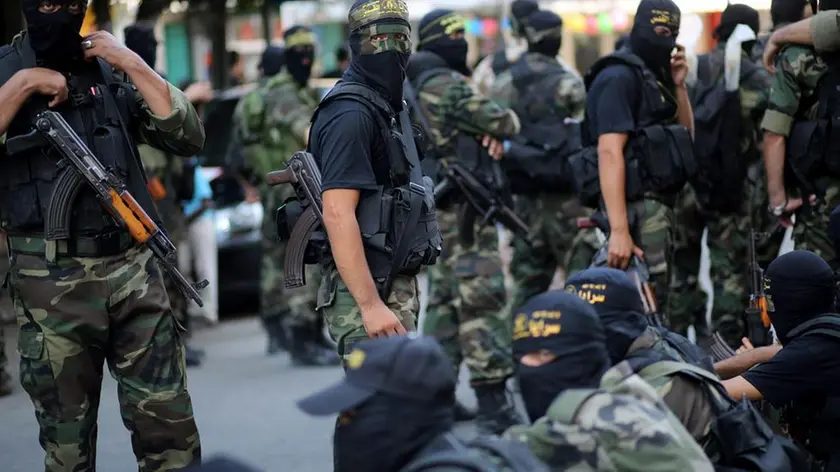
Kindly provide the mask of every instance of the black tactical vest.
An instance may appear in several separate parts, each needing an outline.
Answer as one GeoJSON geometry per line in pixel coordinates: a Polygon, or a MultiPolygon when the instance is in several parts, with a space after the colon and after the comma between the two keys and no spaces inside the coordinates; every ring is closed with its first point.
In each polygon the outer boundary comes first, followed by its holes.
{"type": "MultiPolygon", "coordinates": [[[[677,121],[677,104],[673,92],[661,84],[640,58],[626,48],[597,61],[585,75],[584,82],[588,92],[598,73],[608,67],[619,64],[631,67],[641,85],[641,95],[634,104],[637,111],[635,116],[637,129],[630,133],[625,149],[626,171],[626,197],[629,201],[638,200],[648,193],[671,197],[681,190],[697,170],[690,132],[677,121]]],[[[597,208],[600,197],[600,184],[598,180],[597,157],[597,136],[590,136],[588,127],[585,123],[582,127],[583,149],[570,158],[570,165],[576,190],[585,205],[597,208]]]]}
{"type": "Polygon", "coordinates": [[[420,271],[423,266],[433,264],[441,250],[442,238],[436,218],[436,211],[432,181],[422,173],[410,121],[406,109],[399,114],[400,120],[390,105],[374,90],[360,83],[339,81],[322,100],[312,117],[313,124],[321,109],[338,100],[353,100],[366,106],[375,117],[387,150],[390,167],[390,181],[388,186],[379,186],[375,192],[364,192],[356,210],[356,214],[364,242],[366,258],[374,279],[387,280],[395,273],[413,275],[420,271]]]}
{"type": "MultiPolygon", "coordinates": [[[[92,236],[120,230],[97,199],[93,191],[84,183],[73,189],[65,185],[67,176],[61,155],[44,140],[28,139],[25,146],[13,146],[13,139],[32,133],[34,116],[46,106],[42,96],[34,95],[24,105],[12,121],[6,133],[7,157],[0,166],[0,224],[10,234],[43,234],[46,239],[63,239],[80,236],[92,236]]],[[[157,215],[146,187],[146,177],[132,138],[127,131],[132,126],[126,120],[136,116],[133,89],[127,84],[116,81],[110,66],[100,60],[91,66],[91,72],[81,77],[71,77],[68,81],[70,99],[56,108],[105,167],[126,183],[130,192],[149,215],[157,215]]],[[[19,70],[37,66],[34,55],[25,33],[0,50],[0,83],[4,83],[19,70]]]]}

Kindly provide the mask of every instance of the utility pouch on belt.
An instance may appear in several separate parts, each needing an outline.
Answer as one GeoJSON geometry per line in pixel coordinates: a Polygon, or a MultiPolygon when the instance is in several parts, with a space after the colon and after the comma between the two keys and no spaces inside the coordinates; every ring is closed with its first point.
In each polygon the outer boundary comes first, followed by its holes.
{"type": "MultiPolygon", "coordinates": [[[[574,188],[582,204],[592,209],[600,209],[601,190],[599,176],[597,146],[587,146],[570,156],[568,163],[574,188]]],[[[625,151],[625,181],[626,198],[629,202],[641,199],[645,190],[643,183],[643,172],[640,161],[634,153],[627,151],[631,148],[628,146],[625,151]]]]}
{"type": "Polygon", "coordinates": [[[635,157],[641,162],[642,178],[646,190],[668,195],[678,193],[697,171],[697,164],[694,156],[692,139],[690,133],[684,126],[677,124],[671,125],[655,125],[646,127],[634,133],[629,140],[628,149],[631,156],[628,161],[635,157]]]}

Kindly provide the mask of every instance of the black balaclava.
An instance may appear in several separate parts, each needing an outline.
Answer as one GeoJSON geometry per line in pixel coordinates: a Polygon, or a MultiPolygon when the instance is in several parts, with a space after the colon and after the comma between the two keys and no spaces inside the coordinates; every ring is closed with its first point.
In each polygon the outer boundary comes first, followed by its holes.
{"type": "MultiPolygon", "coordinates": [[[[714,33],[717,40],[724,44],[729,39],[735,28],[739,24],[743,24],[751,28],[757,37],[760,27],[760,21],[758,11],[744,4],[729,4],[722,13],[720,23],[714,33]]],[[[755,40],[742,43],[742,49],[749,53],[754,48],[755,40]]]]}
{"type": "Polygon", "coordinates": [[[262,72],[263,77],[271,77],[277,75],[282,69],[286,62],[285,49],[281,47],[273,46],[268,46],[263,53],[258,67],[262,72]]]}
{"type": "Polygon", "coordinates": [[[676,45],[676,39],[679,29],[681,16],[679,7],[672,0],[642,0],[637,10],[630,36],[630,44],[633,53],[640,57],[656,76],[664,82],[671,83],[670,62],[672,52],[676,45]],[[671,30],[671,36],[660,36],[656,34],[655,28],[660,26],[667,27],[671,30]]]}
{"type": "Polygon", "coordinates": [[[316,42],[316,36],[309,28],[302,26],[295,26],[288,29],[284,34],[284,40],[286,67],[289,73],[295,81],[301,86],[305,86],[310,77],[314,59],[314,50],[316,42]]]}
{"type": "Polygon", "coordinates": [[[43,60],[47,65],[62,66],[67,64],[71,61],[82,56],[82,51],[80,31],[83,23],[86,10],[87,2],[82,2],[79,11],[69,11],[68,6],[73,2],[69,0],[54,0],[53,5],[60,5],[61,9],[53,13],[43,13],[38,11],[40,0],[23,0],[22,4],[30,42],[37,58],[43,60]]]}
{"type": "Polygon", "coordinates": [[[544,416],[551,404],[558,395],[567,389],[597,387],[603,374],[611,366],[606,346],[606,340],[602,324],[593,308],[574,294],[562,291],[549,291],[532,298],[517,310],[514,318],[513,351],[516,373],[525,407],[532,422],[544,416]],[[523,356],[547,350],[557,358],[541,366],[527,366],[521,363],[523,356]]]}
{"type": "Polygon", "coordinates": [[[356,0],[351,7],[348,17],[350,34],[349,41],[351,52],[351,63],[343,78],[363,83],[375,89],[397,110],[402,110],[403,84],[406,68],[411,52],[410,27],[406,3],[402,0],[356,0]],[[390,35],[381,41],[372,41],[375,35],[390,35]],[[405,35],[405,39],[394,39],[395,34],[405,35]]]}
{"type": "Polygon", "coordinates": [[[804,6],[809,5],[809,1],[797,0],[772,0],[770,9],[771,13],[771,19],[774,29],[778,28],[786,24],[798,22],[803,19],[803,10],[804,6]]]}
{"type": "Polygon", "coordinates": [[[582,299],[590,303],[598,314],[605,331],[607,348],[612,364],[616,364],[624,359],[632,343],[644,333],[650,324],[644,310],[640,295],[636,286],[629,276],[624,271],[610,268],[592,268],[577,273],[566,282],[565,290],[571,293],[575,293],[582,299]]]}
{"type": "Polygon", "coordinates": [[[155,69],[158,42],[155,37],[153,27],[146,25],[135,24],[124,28],[125,45],[143,59],[150,68],[155,69]]]}
{"type": "Polygon", "coordinates": [[[527,25],[525,28],[525,33],[528,44],[528,51],[542,54],[549,57],[554,58],[558,55],[561,46],[562,36],[562,19],[553,12],[540,10],[531,14],[527,18],[527,25]]]}
{"type": "Polygon", "coordinates": [[[781,255],[770,263],[765,274],[765,289],[768,300],[769,314],[777,335],[783,345],[789,341],[788,333],[802,323],[823,314],[834,312],[835,285],[833,272],[828,264],[812,251],[798,250],[781,255]]]}
{"type": "Polygon", "coordinates": [[[336,472],[383,471],[396,471],[402,469],[421,450],[439,435],[452,429],[454,422],[454,390],[447,397],[423,403],[383,393],[379,393],[352,411],[343,413],[339,419],[335,430],[334,445],[336,472]]]}
{"type": "Polygon", "coordinates": [[[459,14],[451,10],[440,9],[434,10],[423,17],[419,24],[417,51],[429,51],[439,56],[446,61],[447,65],[461,74],[469,76],[471,72],[467,64],[468,43],[463,35],[459,38],[453,39],[450,35],[457,33],[463,33],[465,29],[465,19],[459,14]]]}
{"type": "Polygon", "coordinates": [[[533,13],[539,10],[539,6],[537,2],[533,0],[515,0],[511,5],[511,14],[510,18],[512,34],[516,37],[525,37],[525,27],[527,23],[527,17],[533,13]]]}

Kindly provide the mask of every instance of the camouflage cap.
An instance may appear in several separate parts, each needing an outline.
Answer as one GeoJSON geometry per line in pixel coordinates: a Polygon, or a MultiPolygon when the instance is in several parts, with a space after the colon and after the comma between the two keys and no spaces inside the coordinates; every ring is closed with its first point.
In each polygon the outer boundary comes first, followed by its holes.
{"type": "Polygon", "coordinates": [[[354,32],[358,31],[375,23],[381,23],[402,24],[410,27],[409,20],[408,10],[406,2],[402,0],[357,0],[350,9],[348,16],[349,31],[354,32]]]}
{"type": "Polygon", "coordinates": [[[369,55],[387,51],[393,51],[405,54],[411,54],[410,26],[408,19],[408,11],[406,3],[402,0],[357,0],[351,8],[348,17],[349,28],[351,33],[350,44],[354,54],[369,55]],[[404,38],[396,36],[401,34],[404,38]],[[378,36],[383,36],[374,40],[378,36]]]}

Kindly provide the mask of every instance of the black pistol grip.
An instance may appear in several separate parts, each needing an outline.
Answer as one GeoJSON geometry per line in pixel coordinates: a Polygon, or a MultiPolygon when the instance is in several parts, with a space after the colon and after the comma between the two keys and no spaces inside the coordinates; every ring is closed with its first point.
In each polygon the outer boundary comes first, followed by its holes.
{"type": "Polygon", "coordinates": [[[44,224],[45,240],[52,240],[69,239],[70,231],[73,206],[85,181],[79,172],[73,166],[66,166],[59,176],[57,180],[50,199],[44,224]]]}
{"type": "Polygon", "coordinates": [[[290,235],[286,250],[286,256],[284,262],[284,271],[285,275],[284,286],[288,289],[303,287],[306,283],[304,265],[304,257],[306,252],[306,248],[313,233],[317,230],[320,225],[320,221],[314,208],[311,204],[303,212],[296,223],[290,235]]]}

